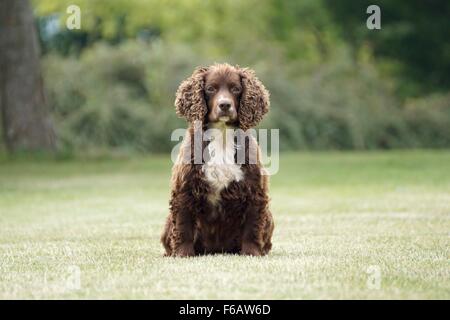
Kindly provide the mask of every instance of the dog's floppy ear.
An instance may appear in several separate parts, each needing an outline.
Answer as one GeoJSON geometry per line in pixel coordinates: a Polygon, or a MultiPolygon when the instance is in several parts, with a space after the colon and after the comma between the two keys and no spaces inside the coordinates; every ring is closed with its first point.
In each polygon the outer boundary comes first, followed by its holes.
{"type": "Polygon", "coordinates": [[[241,78],[241,82],[243,86],[243,91],[238,114],[239,126],[244,131],[257,125],[262,119],[264,115],[268,112],[270,104],[269,97],[269,93],[264,86],[256,76],[253,70],[246,68],[238,68],[241,78]]]}
{"type": "Polygon", "coordinates": [[[176,112],[178,116],[186,118],[191,123],[196,120],[203,121],[207,113],[207,108],[204,96],[204,88],[205,76],[209,68],[202,67],[198,67],[191,76],[182,82],[177,90],[175,102],[176,112]]]}

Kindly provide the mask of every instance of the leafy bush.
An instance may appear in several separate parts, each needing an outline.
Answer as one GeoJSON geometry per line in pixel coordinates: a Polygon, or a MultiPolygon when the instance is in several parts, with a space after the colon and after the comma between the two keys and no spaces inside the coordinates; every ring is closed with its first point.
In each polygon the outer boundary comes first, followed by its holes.
{"type": "Polygon", "coordinates": [[[415,147],[441,148],[450,147],[450,94],[435,94],[430,96],[416,99],[407,102],[404,108],[405,121],[408,127],[409,138],[411,145],[415,147]]]}
{"type": "Polygon", "coordinates": [[[296,149],[300,148],[315,149],[368,149],[401,147],[405,145],[407,134],[399,105],[385,81],[380,78],[371,64],[362,62],[356,65],[344,50],[338,57],[308,73],[289,79],[272,69],[265,77],[272,94],[272,117],[268,126],[280,128],[281,143],[284,149],[296,149]]]}
{"type": "Polygon", "coordinates": [[[49,102],[55,118],[61,146],[63,150],[88,150],[92,148],[123,148],[136,150],[157,152],[170,150],[171,146],[168,140],[170,131],[175,128],[184,126],[183,122],[176,118],[173,107],[174,92],[182,78],[189,74],[195,66],[195,58],[181,48],[174,50],[167,48],[163,49],[157,44],[150,45],[139,42],[128,42],[113,49],[107,45],[98,43],[91,49],[85,50],[79,59],[73,57],[63,58],[56,55],[47,55],[43,61],[46,77],[46,83],[49,93],[49,102]]]}
{"type": "MultiPolygon", "coordinates": [[[[240,64],[254,68],[271,93],[272,109],[261,127],[280,128],[281,149],[361,149],[415,147],[450,147],[450,96],[436,96],[408,101],[404,106],[395,97],[387,82],[377,73],[370,60],[355,63],[344,49],[331,60],[309,70],[281,61],[276,51],[265,50],[266,56],[247,54],[238,54],[218,61],[238,62],[237,56],[241,57],[240,64]]],[[[156,42],[149,43],[133,40],[115,46],[99,43],[83,51],[79,57],[70,56],[46,55],[43,62],[50,103],[60,139],[60,149],[78,152],[102,149],[122,149],[146,152],[165,152],[171,150],[170,134],[173,129],[185,127],[184,121],[176,117],[173,105],[175,92],[181,80],[188,76],[197,65],[209,65],[213,61],[185,46],[156,42]]]]}

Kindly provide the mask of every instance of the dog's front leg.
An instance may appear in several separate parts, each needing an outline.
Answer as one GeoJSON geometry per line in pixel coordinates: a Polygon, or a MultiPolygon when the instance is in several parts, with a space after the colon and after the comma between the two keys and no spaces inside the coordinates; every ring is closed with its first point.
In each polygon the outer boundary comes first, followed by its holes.
{"type": "Polygon", "coordinates": [[[187,204],[183,199],[186,195],[182,193],[177,195],[173,195],[171,201],[171,208],[174,219],[173,241],[172,244],[173,248],[172,255],[182,257],[194,256],[195,254],[193,242],[194,242],[194,219],[193,214],[187,204]]]}
{"type": "Polygon", "coordinates": [[[244,255],[260,256],[266,254],[263,250],[264,242],[263,244],[264,224],[264,212],[265,208],[263,209],[258,205],[249,207],[246,215],[246,219],[244,225],[242,237],[241,249],[240,253],[244,255]]]}
{"type": "Polygon", "coordinates": [[[178,217],[176,221],[176,225],[175,227],[178,232],[178,241],[176,241],[176,245],[174,247],[174,256],[187,257],[195,255],[194,247],[193,226],[193,220],[191,214],[187,212],[183,211],[178,213],[178,217]]]}

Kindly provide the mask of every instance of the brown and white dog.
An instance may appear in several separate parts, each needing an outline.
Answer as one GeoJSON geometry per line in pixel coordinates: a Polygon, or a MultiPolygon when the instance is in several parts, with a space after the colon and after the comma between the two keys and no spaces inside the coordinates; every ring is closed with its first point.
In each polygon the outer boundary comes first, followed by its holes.
{"type": "Polygon", "coordinates": [[[271,248],[271,239],[274,227],[272,215],[269,210],[268,179],[261,164],[259,147],[253,136],[244,134],[247,130],[255,126],[269,110],[269,93],[251,70],[224,64],[216,64],[209,67],[196,69],[192,75],[181,84],[177,92],[175,104],[177,114],[187,119],[189,127],[182,143],[178,157],[172,171],[172,187],[170,205],[170,210],[161,239],[167,256],[190,256],[213,253],[232,253],[257,256],[267,254],[271,248]],[[212,132],[198,144],[195,136],[199,133],[212,132]],[[235,129],[242,129],[237,131],[244,133],[243,139],[236,139],[235,129]],[[238,150],[243,150],[242,161],[237,161],[238,150]],[[201,161],[195,161],[199,150],[202,157],[201,161]]]}

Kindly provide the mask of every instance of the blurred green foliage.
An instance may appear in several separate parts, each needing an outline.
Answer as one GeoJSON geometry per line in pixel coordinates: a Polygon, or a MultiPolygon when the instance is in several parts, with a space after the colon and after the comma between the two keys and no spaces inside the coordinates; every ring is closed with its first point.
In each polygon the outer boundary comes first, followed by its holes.
{"type": "Polygon", "coordinates": [[[440,10],[426,8],[414,1],[410,3],[382,3],[382,30],[370,31],[365,27],[367,2],[314,0],[249,0],[245,1],[175,0],[154,1],[132,0],[97,1],[89,0],[34,1],[40,27],[44,55],[43,66],[50,104],[59,134],[61,150],[118,149],[159,152],[171,150],[169,138],[173,129],[186,126],[182,120],[176,118],[173,108],[174,95],[179,82],[191,74],[194,67],[215,62],[226,62],[252,67],[271,92],[272,109],[262,126],[280,129],[281,149],[360,149],[422,147],[450,147],[449,49],[444,39],[449,29],[436,36],[437,29],[448,27],[448,6],[439,1],[433,1],[440,10]],[[76,31],[65,30],[66,7],[75,3],[82,9],[82,30],[76,31]],[[61,26],[53,35],[48,32],[48,24],[58,18],[61,26]],[[432,54],[426,45],[433,45],[432,54]]]}
{"type": "Polygon", "coordinates": [[[190,73],[197,57],[182,47],[166,48],[157,43],[150,45],[142,42],[130,41],[112,48],[108,44],[98,43],[88,50],[83,51],[80,57],[63,57],[51,54],[44,57],[43,62],[46,78],[54,80],[47,83],[49,103],[54,115],[62,150],[107,149],[111,147],[127,148],[142,151],[166,151],[171,148],[168,140],[173,129],[184,126],[182,121],[176,118],[173,107],[173,95],[176,90],[182,75],[190,73]]]}
{"type": "Polygon", "coordinates": [[[398,92],[401,96],[415,96],[436,91],[449,91],[450,84],[450,0],[433,0],[425,1],[421,0],[401,1],[379,0],[375,2],[368,0],[342,0],[338,1],[326,0],[326,4],[335,20],[341,34],[354,50],[358,50],[363,44],[370,45],[373,49],[375,55],[380,59],[386,72],[393,74],[399,79],[398,92]],[[361,15],[371,3],[379,6],[381,10],[382,29],[375,32],[366,28],[365,22],[366,16],[361,15]]]}

